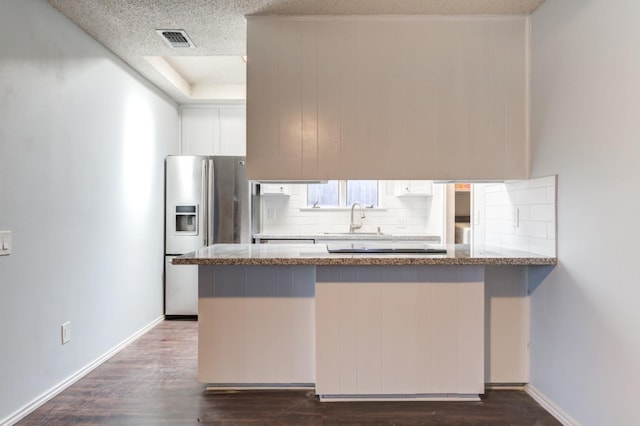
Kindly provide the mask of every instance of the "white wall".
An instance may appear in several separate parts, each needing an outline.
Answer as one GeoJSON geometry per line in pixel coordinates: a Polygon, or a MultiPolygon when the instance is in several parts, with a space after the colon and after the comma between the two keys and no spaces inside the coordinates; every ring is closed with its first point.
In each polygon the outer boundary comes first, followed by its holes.
{"type": "Polygon", "coordinates": [[[0,9],[0,103],[0,228],[13,231],[14,253],[0,259],[0,423],[162,315],[163,233],[163,157],[178,150],[178,107],[142,79],[43,0],[1,0],[0,9]],[[60,325],[71,320],[72,341],[61,346],[60,325]]]}
{"type": "Polygon", "coordinates": [[[543,178],[497,183],[473,184],[475,218],[474,231],[474,243],[530,252],[550,256],[556,256],[556,176],[548,176],[543,178]]]}
{"type": "Polygon", "coordinates": [[[563,0],[545,2],[532,16],[532,172],[534,176],[558,175],[558,265],[545,278],[533,276],[531,301],[532,315],[531,376],[533,385],[572,418],[584,425],[625,425],[638,423],[637,397],[640,380],[640,264],[637,260],[640,208],[637,186],[640,181],[640,98],[640,2],[633,0],[563,0]]]}
{"type": "MultiPolygon", "coordinates": [[[[363,227],[357,232],[375,232],[379,226],[382,233],[405,234],[425,234],[443,238],[443,184],[433,184],[433,196],[395,196],[393,181],[380,181],[379,201],[382,208],[374,210],[365,209],[366,217],[363,221],[363,227]]],[[[262,195],[262,232],[272,234],[285,233],[289,234],[293,233],[348,232],[350,221],[350,209],[307,209],[307,199],[306,184],[292,184],[290,196],[274,195],[262,195]],[[271,208],[276,215],[268,213],[271,208]]]]}

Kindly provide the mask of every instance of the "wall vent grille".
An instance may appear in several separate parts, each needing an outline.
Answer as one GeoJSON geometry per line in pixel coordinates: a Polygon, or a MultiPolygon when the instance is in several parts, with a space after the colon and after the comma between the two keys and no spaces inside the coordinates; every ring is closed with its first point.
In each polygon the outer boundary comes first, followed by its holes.
{"type": "Polygon", "coordinates": [[[184,30],[168,30],[155,30],[169,46],[173,48],[195,48],[194,44],[184,30]]]}

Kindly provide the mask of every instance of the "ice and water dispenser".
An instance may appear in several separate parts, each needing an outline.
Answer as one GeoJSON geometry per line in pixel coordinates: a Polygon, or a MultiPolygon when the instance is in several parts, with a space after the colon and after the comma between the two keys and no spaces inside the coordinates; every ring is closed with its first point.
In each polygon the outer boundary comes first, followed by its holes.
{"type": "Polygon", "coordinates": [[[175,205],[175,230],[178,235],[198,235],[198,205],[194,204],[189,205],[175,205]]]}

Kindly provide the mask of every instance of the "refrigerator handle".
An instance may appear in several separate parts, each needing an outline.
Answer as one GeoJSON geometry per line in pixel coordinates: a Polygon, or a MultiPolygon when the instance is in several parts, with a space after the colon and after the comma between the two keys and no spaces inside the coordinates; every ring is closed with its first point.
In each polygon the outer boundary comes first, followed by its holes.
{"type": "Polygon", "coordinates": [[[208,171],[207,194],[207,213],[205,220],[207,223],[207,238],[208,244],[215,244],[215,224],[214,217],[216,213],[214,208],[215,200],[215,186],[216,182],[214,182],[215,176],[214,163],[214,159],[210,157],[208,160],[208,171]]]}
{"type": "Polygon", "coordinates": [[[202,226],[203,247],[208,246],[208,222],[207,218],[209,213],[208,210],[208,199],[207,178],[208,174],[207,170],[208,166],[208,160],[202,160],[202,165],[201,188],[201,202],[202,204],[200,213],[202,217],[200,219],[202,226]]]}

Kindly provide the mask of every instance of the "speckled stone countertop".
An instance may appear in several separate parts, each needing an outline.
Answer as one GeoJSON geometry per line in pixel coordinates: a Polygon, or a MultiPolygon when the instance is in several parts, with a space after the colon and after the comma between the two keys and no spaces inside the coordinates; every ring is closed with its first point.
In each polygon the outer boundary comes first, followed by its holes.
{"type": "Polygon", "coordinates": [[[467,245],[446,245],[447,254],[330,254],[325,244],[216,244],[175,258],[172,263],[176,265],[341,265],[354,265],[557,265],[557,258],[528,253],[497,248],[480,248],[467,245]]]}
{"type": "Polygon", "coordinates": [[[440,237],[426,234],[404,234],[372,233],[356,232],[350,233],[346,232],[342,233],[338,232],[327,232],[325,233],[289,234],[279,234],[259,233],[252,236],[257,240],[346,240],[373,240],[414,241],[426,241],[440,243],[440,237]]]}

